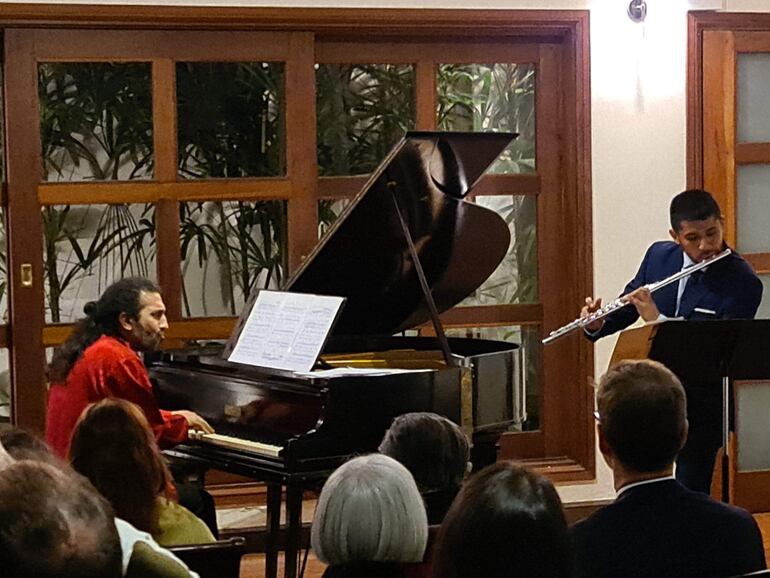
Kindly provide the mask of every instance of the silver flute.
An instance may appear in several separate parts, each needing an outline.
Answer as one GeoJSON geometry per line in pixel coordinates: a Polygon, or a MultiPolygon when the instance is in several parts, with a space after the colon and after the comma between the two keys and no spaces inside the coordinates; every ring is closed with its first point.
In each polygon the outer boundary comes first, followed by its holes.
{"type": "MultiPolygon", "coordinates": [[[[584,327],[594,322],[607,316],[628,304],[626,299],[627,295],[623,295],[586,316],[576,319],[570,323],[559,328],[551,332],[542,342],[545,345],[550,343],[576,330],[584,327]]],[[[733,252],[728,248],[713,256],[678,272],[662,280],[642,286],[647,289],[652,293],[657,290],[690,275],[695,272],[703,269],[716,262],[726,257],[733,252]]]]}

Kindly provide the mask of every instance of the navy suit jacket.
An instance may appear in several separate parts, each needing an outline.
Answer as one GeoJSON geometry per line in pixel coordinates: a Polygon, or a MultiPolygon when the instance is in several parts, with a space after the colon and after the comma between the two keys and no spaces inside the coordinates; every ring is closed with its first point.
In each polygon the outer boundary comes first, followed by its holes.
{"type": "MultiPolygon", "coordinates": [[[[680,305],[678,316],[690,320],[719,319],[754,319],[762,297],[763,285],[751,268],[738,253],[734,253],[707,267],[700,283],[692,284],[688,281],[680,305]]],[[[626,286],[622,294],[626,294],[644,285],[662,280],[681,270],[683,263],[683,251],[681,246],[671,241],[659,241],[649,247],[636,275],[626,286]]],[[[588,336],[592,341],[624,329],[635,322],[639,316],[634,306],[627,305],[607,317],[601,330],[588,336]]],[[[676,317],[676,307],[678,283],[672,283],[651,294],[660,312],[667,317],[676,317]]]]}
{"type": "Polygon", "coordinates": [[[746,511],[714,500],[705,494],[689,490],[675,480],[664,480],[630,488],[613,502],[571,528],[578,577],[708,577],[732,576],[764,569],[765,561],[762,537],[754,518],[746,511]]]}

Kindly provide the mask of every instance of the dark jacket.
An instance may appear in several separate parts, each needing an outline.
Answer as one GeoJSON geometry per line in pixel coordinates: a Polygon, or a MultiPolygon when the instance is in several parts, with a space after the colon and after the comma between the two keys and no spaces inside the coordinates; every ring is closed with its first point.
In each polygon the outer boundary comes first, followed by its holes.
{"type": "Polygon", "coordinates": [[[748,512],[716,501],[705,494],[691,491],[674,480],[665,480],[634,487],[621,494],[615,501],[571,528],[577,564],[576,576],[597,578],[608,577],[722,577],[733,576],[766,568],[762,538],[756,522],[748,512]]]}

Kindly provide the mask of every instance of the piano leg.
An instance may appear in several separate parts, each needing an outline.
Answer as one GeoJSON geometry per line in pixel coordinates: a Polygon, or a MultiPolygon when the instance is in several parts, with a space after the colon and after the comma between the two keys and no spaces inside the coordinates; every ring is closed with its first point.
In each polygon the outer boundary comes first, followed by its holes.
{"type": "Polygon", "coordinates": [[[281,496],[282,488],[281,483],[267,483],[267,501],[266,524],[267,533],[265,551],[265,574],[266,578],[277,578],[278,574],[278,537],[280,529],[281,496]]]}
{"type": "Polygon", "coordinates": [[[285,554],[285,578],[296,578],[298,567],[298,553],[301,534],[302,520],[302,501],[303,491],[302,486],[291,484],[286,486],[286,531],[285,554]]]}

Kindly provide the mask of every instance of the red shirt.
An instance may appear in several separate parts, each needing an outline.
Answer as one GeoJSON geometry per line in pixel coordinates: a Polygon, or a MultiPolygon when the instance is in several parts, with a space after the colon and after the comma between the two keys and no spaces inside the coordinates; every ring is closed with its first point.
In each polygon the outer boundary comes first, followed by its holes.
{"type": "Polygon", "coordinates": [[[143,411],[161,447],[169,447],[187,440],[188,423],[184,417],[158,408],[146,368],[139,356],[126,342],[114,337],[104,335],[87,348],[71,369],[64,383],[52,384],[49,391],[47,409],[46,436],[48,443],[56,455],[66,458],[75,424],[83,410],[90,404],[105,398],[121,398],[137,404],[143,411]]]}

